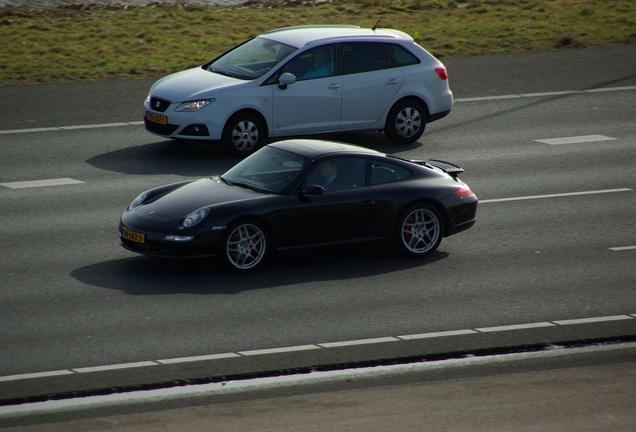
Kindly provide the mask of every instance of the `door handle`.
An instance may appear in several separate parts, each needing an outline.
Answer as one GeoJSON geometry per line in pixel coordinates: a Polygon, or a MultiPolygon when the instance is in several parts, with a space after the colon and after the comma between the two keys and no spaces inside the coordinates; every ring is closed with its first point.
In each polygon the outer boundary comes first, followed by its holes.
{"type": "Polygon", "coordinates": [[[392,78],[387,81],[387,84],[392,85],[397,84],[401,81],[398,79],[392,78]]]}
{"type": "Polygon", "coordinates": [[[328,89],[332,90],[336,90],[340,88],[341,86],[342,85],[335,83],[333,83],[328,86],[328,89]]]}

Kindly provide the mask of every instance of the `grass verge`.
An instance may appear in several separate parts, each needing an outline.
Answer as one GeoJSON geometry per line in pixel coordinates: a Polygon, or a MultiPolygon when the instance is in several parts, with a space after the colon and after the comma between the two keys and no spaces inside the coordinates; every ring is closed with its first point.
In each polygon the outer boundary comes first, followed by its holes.
{"type": "Polygon", "coordinates": [[[229,7],[207,7],[178,4],[136,7],[123,3],[108,6],[91,3],[70,3],[57,8],[0,7],[0,37],[3,47],[0,51],[0,85],[7,85],[156,77],[201,64],[243,40],[273,28],[309,24],[353,24],[371,28],[386,8],[380,27],[400,29],[412,35],[416,41],[438,57],[492,54],[628,44],[636,44],[636,3],[632,0],[473,0],[455,1],[433,0],[267,0],[229,7]]]}

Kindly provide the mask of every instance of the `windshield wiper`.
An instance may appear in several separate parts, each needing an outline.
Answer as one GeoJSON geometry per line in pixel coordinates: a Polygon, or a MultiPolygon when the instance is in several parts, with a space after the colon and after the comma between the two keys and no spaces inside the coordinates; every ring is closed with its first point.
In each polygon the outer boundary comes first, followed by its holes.
{"type": "Polygon", "coordinates": [[[232,186],[236,186],[247,189],[252,190],[257,192],[261,192],[260,190],[252,186],[245,183],[236,182],[232,182],[231,184],[232,186]]]}
{"type": "Polygon", "coordinates": [[[231,181],[227,179],[222,176],[218,177],[225,183],[230,186],[235,186],[251,190],[258,192],[262,192],[262,191],[255,187],[245,183],[235,181],[231,181]]]}

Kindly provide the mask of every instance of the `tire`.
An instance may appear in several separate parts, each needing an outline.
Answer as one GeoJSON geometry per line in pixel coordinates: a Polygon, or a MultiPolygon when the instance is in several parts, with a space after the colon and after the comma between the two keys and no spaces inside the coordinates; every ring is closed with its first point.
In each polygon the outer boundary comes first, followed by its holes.
{"type": "Polygon", "coordinates": [[[254,221],[245,220],[233,224],[228,228],[223,240],[222,245],[221,257],[223,263],[228,269],[238,272],[244,272],[256,269],[263,263],[268,253],[269,247],[269,239],[266,231],[262,225],[254,221]]]}
{"type": "Polygon", "coordinates": [[[417,204],[406,209],[399,218],[396,226],[395,235],[396,249],[402,255],[408,257],[423,257],[428,255],[435,251],[441,243],[443,235],[443,220],[438,212],[433,206],[426,204],[417,204]]]}
{"type": "Polygon", "coordinates": [[[396,103],[391,109],[387,117],[384,133],[391,140],[397,144],[410,144],[416,142],[422,135],[426,127],[426,112],[422,104],[414,100],[403,100],[396,103]]]}
{"type": "Polygon", "coordinates": [[[231,117],[226,124],[222,136],[221,143],[226,152],[234,156],[244,157],[253,153],[259,149],[263,142],[265,132],[262,121],[256,115],[249,113],[238,113],[231,117]]]}

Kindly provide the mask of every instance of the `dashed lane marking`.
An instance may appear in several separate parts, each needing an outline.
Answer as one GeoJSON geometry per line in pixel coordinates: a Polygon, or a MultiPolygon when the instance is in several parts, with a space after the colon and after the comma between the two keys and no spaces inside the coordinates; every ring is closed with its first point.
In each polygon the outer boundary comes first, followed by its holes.
{"type": "Polygon", "coordinates": [[[117,364],[52,371],[0,376],[0,382],[6,382],[59,376],[75,374],[82,374],[126,369],[192,362],[207,361],[250,356],[296,352],[300,351],[337,348],[369,344],[408,341],[422,339],[448,337],[463,335],[473,335],[487,333],[503,332],[578,325],[630,320],[636,319],[636,313],[631,314],[559,320],[540,322],[456,330],[396,336],[313,344],[266,349],[243,351],[159,360],[117,364]]]}
{"type": "Polygon", "coordinates": [[[619,188],[617,189],[612,189],[589,191],[574,192],[566,193],[552,194],[529,196],[525,196],[506,198],[493,199],[483,200],[479,200],[479,204],[514,201],[529,200],[550,198],[563,197],[576,196],[596,194],[600,194],[622,192],[633,191],[629,188],[619,188]]]}
{"type": "Polygon", "coordinates": [[[27,133],[48,132],[78,130],[101,128],[132,126],[144,125],[144,121],[136,121],[134,122],[123,122],[109,123],[97,124],[77,125],[54,127],[34,128],[24,129],[2,130],[0,131],[0,135],[19,134],[27,133]]]}
{"type": "Polygon", "coordinates": [[[547,92],[542,92],[518,94],[514,94],[490,96],[475,97],[467,98],[456,98],[454,102],[473,102],[497,100],[521,98],[546,97],[569,95],[586,94],[603,92],[626,91],[636,90],[636,86],[624,86],[622,87],[609,87],[580,90],[557,91],[547,92]]]}
{"type": "Polygon", "coordinates": [[[584,136],[575,136],[558,138],[546,139],[534,140],[537,142],[546,144],[551,145],[576,144],[581,143],[598,142],[605,141],[616,140],[616,138],[599,135],[586,135],[584,136]]]}
{"type": "Polygon", "coordinates": [[[632,245],[634,246],[627,246],[615,247],[611,247],[608,249],[615,251],[619,251],[632,250],[636,249],[636,245],[632,245]]]}
{"type": "Polygon", "coordinates": [[[41,180],[25,181],[2,183],[0,183],[0,187],[1,186],[13,189],[31,188],[40,187],[58,186],[63,185],[83,184],[85,182],[69,178],[58,178],[56,179],[49,179],[41,180]]]}

